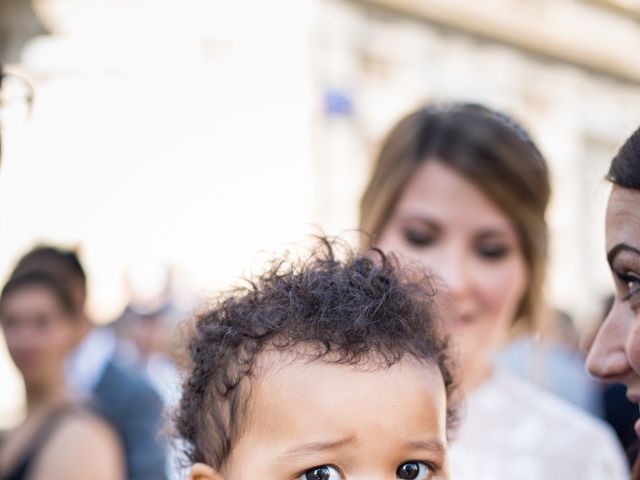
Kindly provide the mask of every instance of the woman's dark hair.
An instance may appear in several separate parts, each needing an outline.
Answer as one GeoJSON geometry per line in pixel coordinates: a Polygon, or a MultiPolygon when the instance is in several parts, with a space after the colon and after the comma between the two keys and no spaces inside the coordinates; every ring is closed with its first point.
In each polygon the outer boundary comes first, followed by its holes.
{"type": "Polygon", "coordinates": [[[10,276],[15,277],[34,272],[46,274],[58,283],[70,294],[74,304],[74,311],[82,313],[86,299],[86,285],[87,281],[84,269],[76,252],[72,250],[57,247],[50,245],[38,245],[30,250],[19,259],[10,276]]]}
{"type": "Polygon", "coordinates": [[[71,293],[66,289],[64,285],[51,275],[42,271],[31,271],[12,276],[3,287],[0,296],[0,305],[2,305],[8,296],[15,292],[26,288],[37,287],[42,287],[49,291],[57,300],[60,305],[66,313],[73,314],[77,313],[71,293]]]}
{"type": "Polygon", "coordinates": [[[528,270],[528,288],[516,314],[516,320],[525,327],[535,327],[542,316],[544,304],[542,297],[548,251],[548,237],[545,213],[550,197],[550,184],[547,166],[542,154],[522,127],[507,115],[477,104],[453,103],[421,108],[406,115],[393,127],[383,142],[373,166],[372,174],[360,202],[360,229],[367,234],[364,244],[374,244],[388,223],[405,188],[421,166],[428,161],[436,161],[454,169],[477,187],[512,221],[517,233],[528,270]]]}
{"type": "Polygon", "coordinates": [[[38,245],[22,256],[14,268],[14,274],[18,274],[25,271],[49,271],[51,275],[59,277],[61,281],[68,281],[74,279],[86,284],[86,275],[76,252],[72,250],[64,249],[49,245],[38,245]]]}
{"type": "MultiPolygon", "coordinates": [[[[640,190],[640,128],[638,128],[624,143],[612,160],[607,176],[607,179],[615,185],[619,187],[630,189],[640,190]]],[[[640,480],[640,458],[638,458],[633,466],[631,480],[640,480]]]]}
{"type": "MultiPolygon", "coordinates": [[[[176,420],[177,433],[187,442],[186,455],[191,463],[205,463],[217,469],[221,468],[241,434],[249,397],[247,382],[254,377],[257,358],[265,349],[294,352],[299,348],[310,350],[314,358],[333,363],[349,365],[373,364],[385,369],[407,356],[437,367],[444,380],[450,407],[453,382],[445,338],[441,335],[431,289],[425,274],[400,272],[395,261],[376,249],[356,255],[345,247],[347,259],[337,259],[335,242],[324,239],[307,261],[275,260],[267,271],[247,284],[220,295],[209,309],[196,318],[195,330],[188,344],[190,363],[176,420]]],[[[447,421],[454,419],[450,409],[447,421]]]]}
{"type": "Polygon", "coordinates": [[[625,188],[640,190],[640,128],[638,128],[622,146],[612,161],[606,178],[615,185],[625,188]]]}
{"type": "Polygon", "coordinates": [[[631,480],[640,480],[640,459],[638,459],[632,467],[631,480]]]}

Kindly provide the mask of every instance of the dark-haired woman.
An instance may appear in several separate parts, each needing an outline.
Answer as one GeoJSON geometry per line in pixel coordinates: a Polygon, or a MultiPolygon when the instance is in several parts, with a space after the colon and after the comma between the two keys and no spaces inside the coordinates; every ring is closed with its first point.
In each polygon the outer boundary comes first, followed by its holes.
{"type": "Polygon", "coordinates": [[[554,397],[494,367],[492,358],[512,329],[535,330],[542,307],[542,290],[547,258],[547,230],[544,213],[551,193],[545,159],[523,128],[502,113],[474,104],[451,104],[420,109],[402,118],[383,141],[371,178],[361,202],[360,228],[370,235],[367,240],[387,252],[396,252],[402,259],[424,265],[443,278],[459,317],[450,323],[450,333],[458,348],[462,391],[466,394],[467,412],[451,447],[452,478],[463,480],[524,479],[623,479],[628,475],[624,457],[610,429],[554,397]]]}
{"type": "Polygon", "coordinates": [[[115,432],[102,420],[74,402],[67,390],[63,372],[64,361],[77,339],[75,322],[79,321],[70,294],[53,278],[43,273],[33,272],[12,277],[3,288],[0,298],[0,321],[9,352],[25,383],[27,402],[27,413],[25,421],[5,439],[0,447],[0,480],[82,480],[86,479],[117,480],[125,478],[121,446],[115,432]]]}
{"type": "MultiPolygon", "coordinates": [[[[603,380],[625,384],[627,388],[627,396],[632,402],[640,403],[640,129],[638,129],[621,148],[611,163],[608,178],[613,185],[608,204],[606,215],[606,244],[607,258],[615,284],[616,292],[614,302],[592,345],[587,361],[587,368],[591,374],[603,380]]],[[[640,463],[635,464],[632,479],[640,479],[640,463]]],[[[636,434],[640,437],[640,420],[634,426],[636,434]]]]}

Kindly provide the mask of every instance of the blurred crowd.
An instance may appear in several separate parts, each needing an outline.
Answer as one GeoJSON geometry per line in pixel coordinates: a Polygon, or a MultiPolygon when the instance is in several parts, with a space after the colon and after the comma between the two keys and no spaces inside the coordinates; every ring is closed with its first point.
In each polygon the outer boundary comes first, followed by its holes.
{"type": "Polygon", "coordinates": [[[11,465],[11,475],[3,469],[3,478],[47,478],[48,472],[69,469],[100,478],[169,478],[168,421],[164,409],[175,405],[180,387],[175,366],[176,317],[182,314],[171,304],[169,279],[152,304],[133,301],[112,326],[100,327],[94,325],[86,312],[87,283],[83,267],[75,251],[44,245],[33,248],[20,259],[11,273],[2,293],[2,325],[9,352],[24,380],[27,397],[27,417],[21,426],[6,439],[2,449],[2,465],[11,465]],[[77,462],[53,453],[65,450],[78,454],[77,462]]]}
{"type": "MultiPolygon", "coordinates": [[[[360,204],[362,247],[374,246],[397,256],[402,264],[432,270],[442,284],[443,305],[448,309],[460,373],[459,381],[467,412],[450,448],[453,478],[515,478],[523,468],[544,478],[567,478],[568,472],[580,472],[580,478],[624,477],[635,456],[632,426],[639,413],[617,387],[605,387],[585,374],[585,349],[590,341],[566,313],[547,309],[542,295],[547,251],[547,230],[544,217],[550,191],[546,161],[524,129],[508,115],[477,104],[451,103],[423,107],[402,118],[384,139],[360,204]],[[584,457],[586,447],[598,450],[598,457],[584,457]],[[554,439],[548,439],[548,429],[555,429],[554,439]],[[478,477],[476,473],[484,464],[485,473],[478,477]]],[[[181,388],[177,365],[184,350],[178,326],[189,314],[174,301],[170,269],[161,267],[129,272],[126,283],[130,301],[117,319],[107,326],[95,326],[86,309],[88,282],[78,253],[53,245],[36,245],[17,260],[0,295],[0,321],[9,353],[24,380],[27,406],[25,422],[3,436],[0,451],[0,471],[3,479],[38,478],[57,478],[152,479],[175,478],[185,474],[179,456],[185,445],[172,436],[171,417],[180,400],[181,388]]]]}

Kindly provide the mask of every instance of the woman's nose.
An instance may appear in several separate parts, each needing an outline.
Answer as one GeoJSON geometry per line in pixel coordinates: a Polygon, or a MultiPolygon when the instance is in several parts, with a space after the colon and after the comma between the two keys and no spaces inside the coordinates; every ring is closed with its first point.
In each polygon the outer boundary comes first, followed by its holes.
{"type": "Polygon", "coordinates": [[[436,261],[437,265],[435,265],[436,273],[442,280],[450,294],[455,298],[459,298],[466,295],[470,286],[469,263],[460,252],[443,252],[442,256],[436,261]]]}
{"type": "Polygon", "coordinates": [[[591,375],[602,380],[615,380],[629,371],[630,367],[625,350],[625,343],[628,332],[626,326],[628,322],[625,321],[623,309],[618,305],[614,306],[598,331],[587,357],[586,368],[591,375]]]}

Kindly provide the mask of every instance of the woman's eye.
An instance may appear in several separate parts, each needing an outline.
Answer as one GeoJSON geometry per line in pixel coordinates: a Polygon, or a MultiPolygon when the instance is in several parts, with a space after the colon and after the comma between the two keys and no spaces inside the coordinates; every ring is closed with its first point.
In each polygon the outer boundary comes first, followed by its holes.
{"type": "Polygon", "coordinates": [[[432,244],[434,240],[434,236],[430,233],[425,231],[421,231],[412,229],[404,229],[403,233],[405,241],[410,245],[423,247],[432,244]]]}
{"type": "Polygon", "coordinates": [[[490,260],[496,260],[504,258],[508,254],[509,250],[508,246],[500,245],[484,245],[478,246],[477,251],[479,255],[490,260]]]}
{"type": "Polygon", "coordinates": [[[313,467],[302,474],[297,480],[338,480],[343,479],[341,475],[335,467],[327,465],[322,466],[313,467]]]}
{"type": "Polygon", "coordinates": [[[45,315],[39,315],[34,318],[33,326],[40,330],[44,330],[47,329],[51,326],[52,322],[50,317],[45,315]]]}
{"type": "Polygon", "coordinates": [[[624,273],[626,274],[619,275],[621,279],[625,284],[627,289],[627,293],[623,299],[623,301],[631,300],[636,297],[640,297],[640,278],[634,274],[630,273],[624,273]]]}
{"type": "Polygon", "coordinates": [[[397,469],[396,473],[397,479],[418,480],[427,480],[431,478],[434,472],[434,469],[426,464],[421,462],[407,462],[400,465],[397,469]]]}
{"type": "Polygon", "coordinates": [[[4,329],[9,329],[14,328],[17,324],[18,326],[18,321],[14,318],[16,317],[9,316],[5,316],[1,318],[0,319],[0,325],[2,325],[4,329]]]}

